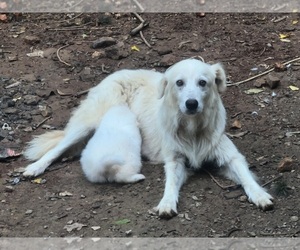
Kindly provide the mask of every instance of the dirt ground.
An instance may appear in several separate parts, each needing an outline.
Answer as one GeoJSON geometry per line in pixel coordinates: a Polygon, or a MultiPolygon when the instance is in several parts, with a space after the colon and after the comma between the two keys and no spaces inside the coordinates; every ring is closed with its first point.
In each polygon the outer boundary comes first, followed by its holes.
{"type": "Polygon", "coordinates": [[[143,35],[150,44],[150,49],[138,34],[131,36],[130,31],[140,23],[132,14],[37,14],[9,15],[7,22],[0,23],[0,125],[1,155],[0,172],[1,176],[0,195],[0,237],[59,237],[68,236],[101,237],[296,237],[300,235],[299,222],[300,184],[299,162],[300,134],[292,132],[299,132],[300,102],[300,61],[284,65],[279,64],[299,57],[300,14],[207,14],[203,17],[194,14],[141,14],[150,25],[143,30],[143,35]],[[44,175],[32,180],[24,179],[19,171],[29,163],[22,156],[5,158],[5,147],[21,152],[32,136],[43,133],[48,129],[63,129],[70,116],[70,112],[86,97],[82,92],[97,84],[110,73],[123,68],[145,68],[163,71],[174,62],[194,56],[202,56],[205,61],[222,62],[227,70],[229,84],[241,81],[270,69],[277,63],[276,71],[239,85],[229,87],[223,98],[228,117],[228,125],[226,131],[249,162],[251,169],[275,198],[274,210],[263,212],[245,200],[244,191],[238,188],[221,189],[216,182],[224,186],[233,184],[211,171],[217,182],[206,172],[197,173],[182,187],[178,210],[179,215],[169,220],[161,219],[150,210],[158,203],[163,194],[164,182],[163,166],[145,163],[142,170],[147,180],[136,184],[125,185],[113,184],[97,185],[89,183],[83,176],[78,159],[66,159],[53,165],[44,175]],[[103,37],[109,37],[110,44],[97,44],[106,47],[93,48],[94,41],[103,37]],[[279,173],[278,166],[288,156],[293,163],[285,167],[285,172],[279,173]]]}

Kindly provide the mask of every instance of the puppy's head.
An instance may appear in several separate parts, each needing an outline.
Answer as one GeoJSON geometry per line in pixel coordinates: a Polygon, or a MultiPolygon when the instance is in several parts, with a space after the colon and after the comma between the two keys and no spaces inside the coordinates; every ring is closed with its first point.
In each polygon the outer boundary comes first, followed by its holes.
{"type": "Polygon", "coordinates": [[[205,104],[209,97],[214,96],[221,92],[225,91],[226,87],[226,77],[225,72],[221,64],[217,64],[211,65],[195,59],[187,59],[179,62],[170,67],[165,73],[162,81],[159,87],[159,96],[160,98],[164,97],[166,101],[178,106],[181,113],[188,115],[194,115],[203,111],[205,104]]]}

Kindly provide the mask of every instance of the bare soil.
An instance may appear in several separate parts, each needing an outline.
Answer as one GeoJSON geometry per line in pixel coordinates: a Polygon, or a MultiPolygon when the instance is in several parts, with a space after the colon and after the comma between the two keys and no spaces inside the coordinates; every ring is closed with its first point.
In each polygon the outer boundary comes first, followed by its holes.
{"type": "MultiPolygon", "coordinates": [[[[89,183],[83,176],[78,159],[65,159],[54,164],[45,174],[34,180],[24,179],[17,169],[30,163],[21,156],[3,159],[4,148],[10,148],[20,153],[32,136],[43,133],[48,129],[63,129],[72,111],[86,95],[79,93],[97,84],[111,72],[124,68],[145,68],[163,71],[174,62],[194,56],[201,56],[208,62],[222,62],[226,68],[229,82],[234,83],[258,74],[273,67],[275,63],[283,63],[299,56],[300,29],[299,14],[207,14],[203,17],[194,14],[141,14],[150,24],[142,32],[152,48],[147,47],[139,35],[131,36],[129,32],[140,23],[132,14],[37,14],[9,15],[8,23],[0,23],[0,125],[7,123],[11,130],[0,129],[1,150],[2,156],[0,167],[1,180],[0,191],[0,237],[53,237],[74,236],[97,237],[299,237],[299,185],[300,181],[299,164],[300,134],[292,133],[300,130],[300,91],[289,86],[300,87],[300,61],[288,64],[284,71],[271,72],[271,84],[281,81],[272,89],[267,85],[259,88],[263,92],[247,95],[245,91],[270,81],[268,75],[239,85],[229,87],[223,98],[228,117],[227,133],[235,136],[232,140],[246,157],[252,170],[275,198],[274,210],[263,212],[246,200],[242,188],[221,189],[206,171],[196,173],[182,188],[178,210],[179,215],[169,220],[159,219],[150,209],[157,205],[163,193],[164,183],[163,166],[145,163],[142,170],[147,180],[136,184],[125,185],[113,184],[97,185],[89,183]],[[119,44],[101,48],[91,48],[92,42],[102,37],[112,37],[119,44]],[[277,169],[281,161],[288,156],[293,164],[281,174],[277,169]],[[43,51],[43,57],[26,55],[37,50],[43,51]]],[[[219,184],[225,186],[233,184],[211,170],[212,174],[219,184]]]]}

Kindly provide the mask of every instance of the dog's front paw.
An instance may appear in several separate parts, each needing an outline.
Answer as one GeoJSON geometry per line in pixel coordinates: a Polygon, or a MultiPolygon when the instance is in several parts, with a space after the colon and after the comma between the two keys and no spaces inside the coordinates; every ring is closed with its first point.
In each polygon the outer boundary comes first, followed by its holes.
{"type": "Polygon", "coordinates": [[[157,207],[154,208],[154,209],[159,215],[159,217],[164,218],[171,218],[177,215],[177,201],[172,199],[167,198],[163,198],[160,202],[157,207]]]}
{"type": "Polygon", "coordinates": [[[273,197],[264,190],[264,189],[260,187],[256,189],[251,191],[248,193],[248,197],[249,201],[253,203],[264,211],[265,211],[273,209],[274,206],[272,201],[273,199],[273,197]]]}
{"type": "Polygon", "coordinates": [[[45,172],[43,171],[45,170],[43,166],[42,166],[37,162],[35,163],[31,164],[27,166],[23,174],[23,176],[30,177],[34,177],[39,175],[45,172]]]}

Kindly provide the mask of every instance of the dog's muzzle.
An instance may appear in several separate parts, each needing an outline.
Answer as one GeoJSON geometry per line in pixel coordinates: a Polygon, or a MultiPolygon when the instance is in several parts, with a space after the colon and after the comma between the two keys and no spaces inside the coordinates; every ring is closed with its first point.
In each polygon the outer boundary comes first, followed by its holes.
{"type": "Polygon", "coordinates": [[[197,111],[199,103],[198,102],[196,99],[188,99],[185,103],[185,105],[187,109],[187,113],[190,114],[195,114],[197,111]]]}

